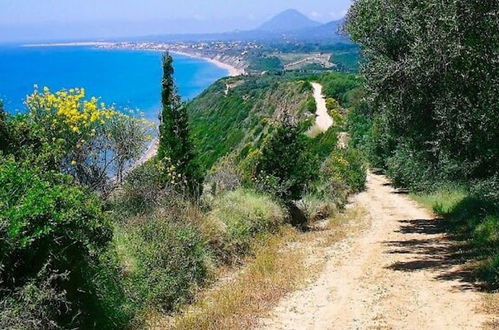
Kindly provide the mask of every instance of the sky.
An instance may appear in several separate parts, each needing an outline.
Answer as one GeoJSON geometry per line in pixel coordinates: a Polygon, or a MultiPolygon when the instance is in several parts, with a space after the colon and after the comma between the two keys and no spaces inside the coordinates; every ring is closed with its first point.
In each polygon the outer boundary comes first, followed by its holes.
{"type": "Polygon", "coordinates": [[[0,0],[0,42],[9,42],[34,40],[81,39],[137,36],[153,34],[216,32],[253,29],[271,17],[286,9],[296,9],[313,19],[322,22],[326,22],[343,17],[352,0],[0,0]]]}

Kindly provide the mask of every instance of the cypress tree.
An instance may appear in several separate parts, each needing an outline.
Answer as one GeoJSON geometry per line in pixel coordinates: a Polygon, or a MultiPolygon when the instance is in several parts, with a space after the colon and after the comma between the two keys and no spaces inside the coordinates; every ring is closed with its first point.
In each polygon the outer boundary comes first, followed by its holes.
{"type": "Polygon", "coordinates": [[[168,52],[163,55],[162,63],[163,67],[162,92],[162,111],[160,115],[159,136],[159,142],[157,158],[163,165],[163,178],[165,184],[170,183],[185,189],[192,194],[196,193],[200,185],[200,179],[199,170],[195,160],[195,156],[189,133],[188,115],[185,105],[181,100],[176,90],[173,77],[174,72],[173,63],[173,59],[168,52]]]}

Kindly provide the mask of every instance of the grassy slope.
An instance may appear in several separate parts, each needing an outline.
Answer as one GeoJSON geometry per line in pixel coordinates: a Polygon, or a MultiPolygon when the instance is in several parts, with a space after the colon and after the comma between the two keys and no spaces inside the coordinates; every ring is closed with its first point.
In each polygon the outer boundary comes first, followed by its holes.
{"type": "Polygon", "coordinates": [[[188,104],[188,110],[190,114],[192,135],[199,151],[199,161],[204,169],[208,169],[221,157],[235,150],[240,150],[246,143],[258,143],[272,121],[277,119],[284,109],[288,109],[301,121],[314,116],[307,110],[307,103],[312,94],[310,85],[304,81],[277,76],[268,75],[264,76],[250,76],[220,79],[202,94],[188,104]],[[235,86],[225,95],[226,84],[235,86]]]}

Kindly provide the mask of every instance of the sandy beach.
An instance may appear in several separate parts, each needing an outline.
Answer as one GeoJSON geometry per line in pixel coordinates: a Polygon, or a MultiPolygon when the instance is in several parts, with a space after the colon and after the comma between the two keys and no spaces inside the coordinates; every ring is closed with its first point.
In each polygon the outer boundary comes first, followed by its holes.
{"type": "Polygon", "coordinates": [[[197,58],[205,60],[219,67],[228,71],[228,75],[231,76],[237,76],[245,74],[245,73],[244,69],[238,68],[235,67],[227,63],[222,62],[218,60],[203,56],[174,50],[169,50],[171,53],[188,57],[197,58]]]}

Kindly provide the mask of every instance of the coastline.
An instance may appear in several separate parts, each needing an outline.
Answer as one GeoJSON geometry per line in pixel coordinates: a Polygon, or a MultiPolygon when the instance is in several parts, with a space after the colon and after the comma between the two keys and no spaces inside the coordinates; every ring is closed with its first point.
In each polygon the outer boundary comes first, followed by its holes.
{"type": "Polygon", "coordinates": [[[198,55],[184,52],[175,50],[168,50],[170,53],[188,57],[202,59],[215,65],[219,67],[228,71],[228,76],[232,76],[231,77],[235,76],[244,75],[245,73],[244,69],[237,68],[234,66],[216,59],[211,58],[206,56],[198,55]]]}
{"type": "MultiPolygon", "coordinates": [[[[220,60],[199,54],[195,54],[167,48],[164,49],[148,47],[150,48],[140,48],[132,46],[117,47],[118,44],[114,42],[68,42],[66,43],[50,43],[28,44],[23,44],[22,47],[81,47],[85,46],[90,47],[96,47],[106,49],[125,49],[134,50],[157,51],[169,51],[170,53],[193,58],[201,59],[217,66],[218,67],[227,71],[229,76],[231,77],[245,74],[245,70],[241,68],[238,68],[230,64],[220,60]]],[[[160,44],[159,45],[165,46],[168,44],[160,44]]]]}
{"type": "MultiPolygon", "coordinates": [[[[200,59],[210,63],[218,67],[227,71],[227,76],[237,76],[245,74],[245,70],[224,62],[217,59],[208,57],[201,54],[194,54],[172,49],[162,49],[149,47],[141,48],[131,46],[123,47],[117,47],[117,43],[107,42],[71,42],[67,43],[59,43],[37,44],[26,44],[21,47],[62,47],[77,46],[96,47],[104,49],[127,49],[131,50],[154,51],[158,52],[165,51],[169,51],[170,53],[182,56],[200,59]]],[[[157,152],[159,140],[156,137],[148,146],[143,155],[130,166],[125,172],[125,176],[139,166],[143,164],[155,156],[157,152]]]]}

